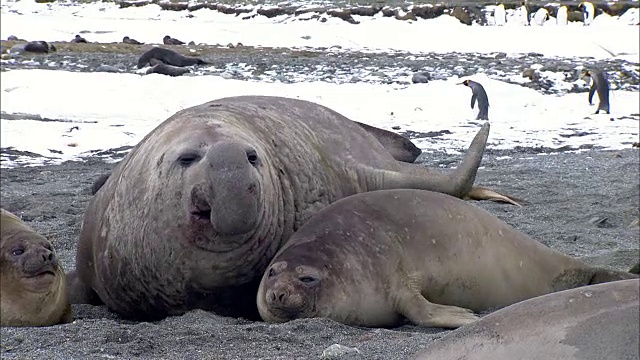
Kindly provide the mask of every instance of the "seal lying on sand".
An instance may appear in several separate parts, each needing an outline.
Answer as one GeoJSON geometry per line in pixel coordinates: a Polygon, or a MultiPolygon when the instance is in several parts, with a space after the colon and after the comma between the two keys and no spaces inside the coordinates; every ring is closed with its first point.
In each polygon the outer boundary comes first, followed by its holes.
{"type": "Polygon", "coordinates": [[[149,64],[151,59],[156,59],[166,64],[181,67],[196,65],[208,64],[207,62],[201,59],[194,57],[190,57],[184,56],[174,51],[168,49],[157,47],[155,47],[145,52],[139,59],[137,66],[140,69],[149,64]]]}
{"type": "Polygon", "coordinates": [[[413,187],[443,192],[460,197],[465,196],[472,187],[489,133],[489,123],[484,125],[474,139],[464,160],[455,170],[429,169],[423,166],[396,161],[377,139],[352,121],[330,109],[308,101],[268,96],[240,96],[220,99],[180,111],[155,128],[120,162],[89,204],[85,213],[77,251],[76,273],[71,273],[70,288],[73,302],[103,303],[122,316],[144,319],[158,318],[196,308],[211,310],[223,315],[257,318],[256,293],[262,273],[280,246],[311,216],[330,203],[356,193],[389,188],[413,187]]]}
{"type": "Polygon", "coordinates": [[[261,317],[267,322],[283,322],[298,318],[326,317],[348,325],[382,327],[399,326],[405,318],[418,325],[454,328],[474,321],[477,317],[468,310],[481,311],[512,304],[519,301],[552,292],[595,283],[637,277],[629,273],[596,268],[549,248],[521,233],[488,212],[464,201],[444,194],[414,189],[392,189],[357,194],[340,200],[322,209],[295,232],[275,256],[262,278],[257,300],[261,317]]]}
{"type": "Polygon", "coordinates": [[[488,315],[476,323],[459,329],[437,340],[417,356],[417,360],[455,360],[459,359],[472,360],[513,360],[564,359],[569,360],[638,359],[640,325],[639,324],[639,279],[618,281],[572,289],[538,297],[515,304],[488,315]]]}
{"type": "Polygon", "coordinates": [[[2,285],[0,289],[0,326],[46,326],[73,321],[72,311],[66,295],[66,278],[63,270],[57,260],[54,249],[46,238],[40,235],[14,215],[6,210],[0,208],[0,281],[2,285]]]}

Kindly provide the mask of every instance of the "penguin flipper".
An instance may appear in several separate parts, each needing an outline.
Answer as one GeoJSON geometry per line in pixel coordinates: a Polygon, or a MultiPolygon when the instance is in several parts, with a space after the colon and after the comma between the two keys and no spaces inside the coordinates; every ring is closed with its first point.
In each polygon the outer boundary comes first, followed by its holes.
{"type": "Polygon", "coordinates": [[[589,92],[589,96],[588,98],[590,106],[592,103],[593,96],[596,90],[597,86],[595,81],[594,80],[590,88],[589,92]]]}
{"type": "Polygon", "coordinates": [[[473,186],[469,192],[465,197],[465,199],[480,200],[487,200],[507,203],[521,207],[528,202],[524,200],[508,195],[504,195],[487,188],[479,186],[473,186]]]}
{"type": "Polygon", "coordinates": [[[471,102],[471,108],[474,109],[475,104],[477,96],[474,91],[473,95],[472,93],[471,102]]]}

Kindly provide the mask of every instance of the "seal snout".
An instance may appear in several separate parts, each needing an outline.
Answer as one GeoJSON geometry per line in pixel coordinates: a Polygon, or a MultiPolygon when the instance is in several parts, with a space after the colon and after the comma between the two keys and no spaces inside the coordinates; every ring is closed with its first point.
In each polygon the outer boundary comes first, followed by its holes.
{"type": "Polygon", "coordinates": [[[43,275],[55,275],[58,267],[58,261],[54,251],[46,247],[42,246],[37,249],[25,252],[22,256],[22,264],[23,272],[26,277],[37,277],[43,275]]]}

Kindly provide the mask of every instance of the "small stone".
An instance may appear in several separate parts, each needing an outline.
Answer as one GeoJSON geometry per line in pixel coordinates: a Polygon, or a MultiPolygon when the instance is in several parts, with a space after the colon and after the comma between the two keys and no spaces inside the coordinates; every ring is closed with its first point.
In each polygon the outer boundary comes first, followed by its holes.
{"type": "Polygon", "coordinates": [[[323,351],[321,358],[324,359],[336,359],[344,355],[349,354],[363,354],[360,350],[354,347],[353,348],[338,344],[333,344],[323,351]]]}

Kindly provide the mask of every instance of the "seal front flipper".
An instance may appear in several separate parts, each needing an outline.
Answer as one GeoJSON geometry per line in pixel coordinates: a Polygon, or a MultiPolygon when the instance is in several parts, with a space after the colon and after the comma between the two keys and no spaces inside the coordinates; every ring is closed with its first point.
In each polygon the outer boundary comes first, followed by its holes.
{"type": "Polygon", "coordinates": [[[413,323],[421,326],[430,327],[455,328],[475,322],[479,319],[471,310],[455,306],[441,305],[432,303],[419,294],[406,294],[398,299],[396,311],[404,316],[413,323]]]}
{"type": "Polygon", "coordinates": [[[528,203],[524,200],[508,195],[504,195],[487,188],[479,186],[473,186],[470,192],[466,196],[465,198],[476,200],[487,200],[499,202],[503,202],[522,207],[522,205],[528,203]]]}

